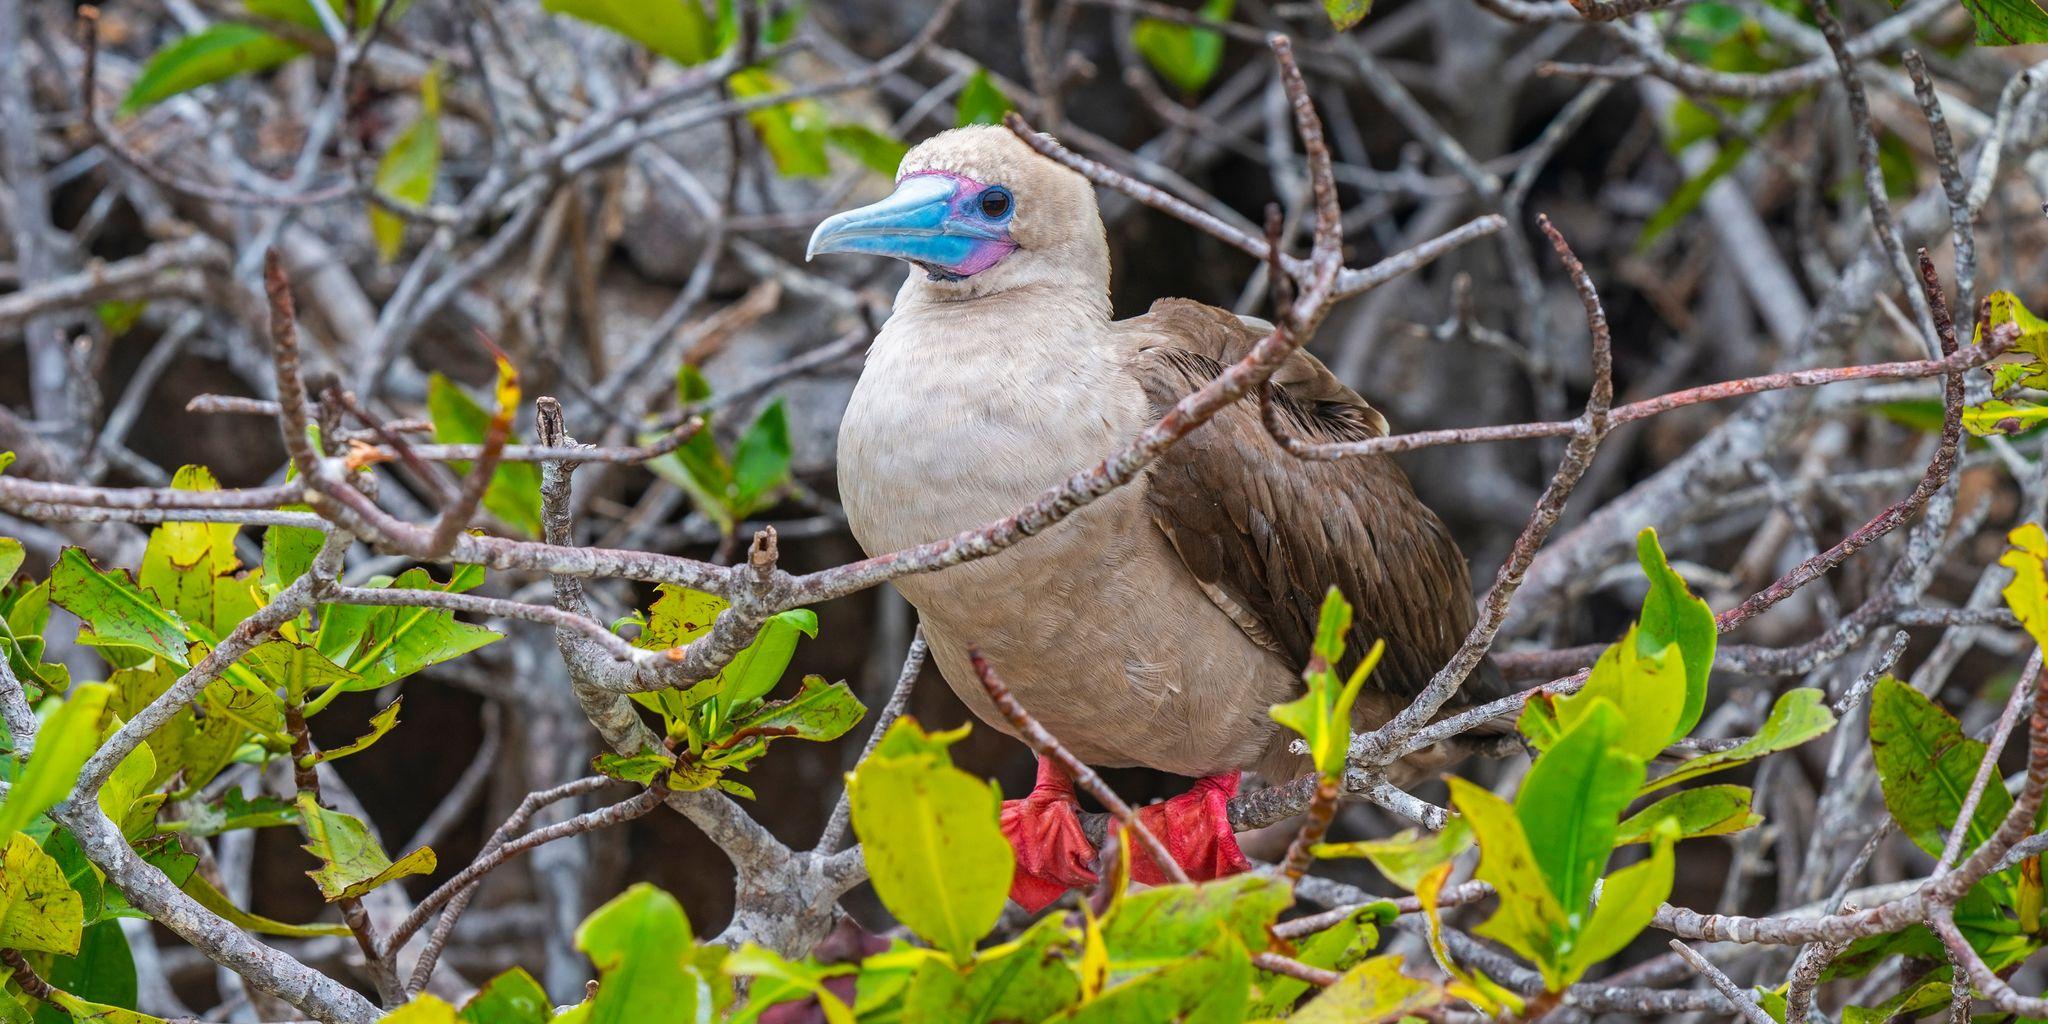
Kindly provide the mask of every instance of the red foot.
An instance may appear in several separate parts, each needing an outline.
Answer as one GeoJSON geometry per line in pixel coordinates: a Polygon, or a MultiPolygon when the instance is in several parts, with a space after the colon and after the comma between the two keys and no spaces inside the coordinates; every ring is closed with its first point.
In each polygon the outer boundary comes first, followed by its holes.
{"type": "MultiPolygon", "coordinates": [[[[1241,772],[1233,772],[1201,778],[1188,792],[1138,810],[1138,818],[1162,843],[1192,881],[1206,881],[1247,871],[1251,865],[1240,849],[1228,819],[1227,801],[1238,792],[1241,772]]],[[[1153,861],[1144,844],[1133,843],[1132,879],[1152,886],[1172,881],[1153,861]]]]}
{"type": "Polygon", "coordinates": [[[1040,759],[1033,791],[1024,799],[1003,802],[1000,825],[1014,852],[1017,864],[1010,897],[1030,912],[1044,908],[1070,889],[1089,888],[1099,880],[1092,866],[1096,853],[1083,832],[1077,816],[1078,807],[1072,781],[1053,762],[1040,759]]]}

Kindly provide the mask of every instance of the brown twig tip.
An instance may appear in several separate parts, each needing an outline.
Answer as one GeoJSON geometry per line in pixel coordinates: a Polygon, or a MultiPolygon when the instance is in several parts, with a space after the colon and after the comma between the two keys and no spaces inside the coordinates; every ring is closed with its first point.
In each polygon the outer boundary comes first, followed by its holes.
{"type": "Polygon", "coordinates": [[[764,572],[774,568],[779,558],[778,531],[772,526],[764,526],[755,534],[749,549],[748,559],[750,566],[758,572],[764,572]]]}

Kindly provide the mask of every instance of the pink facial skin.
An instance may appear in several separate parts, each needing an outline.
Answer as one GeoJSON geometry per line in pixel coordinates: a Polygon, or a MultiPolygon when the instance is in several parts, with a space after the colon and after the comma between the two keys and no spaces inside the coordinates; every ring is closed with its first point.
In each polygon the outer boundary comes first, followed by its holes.
{"type": "Polygon", "coordinates": [[[929,170],[905,177],[937,177],[953,183],[953,193],[946,218],[950,235],[957,231],[962,255],[939,267],[948,275],[958,278],[968,277],[988,269],[1019,247],[1010,236],[1009,225],[1013,213],[994,220],[983,214],[979,207],[980,196],[988,185],[954,172],[929,170]]]}

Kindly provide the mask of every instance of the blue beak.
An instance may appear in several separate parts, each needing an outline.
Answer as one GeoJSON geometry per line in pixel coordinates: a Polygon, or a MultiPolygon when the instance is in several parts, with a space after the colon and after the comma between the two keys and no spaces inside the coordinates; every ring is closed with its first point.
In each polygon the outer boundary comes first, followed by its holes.
{"type": "Polygon", "coordinates": [[[962,186],[970,184],[949,174],[931,173],[906,177],[889,197],[868,206],[836,214],[820,223],[808,243],[806,260],[820,253],[846,252],[881,255],[917,264],[936,276],[959,278],[985,269],[1016,247],[1009,236],[1007,220],[989,220],[970,208],[962,186]]]}

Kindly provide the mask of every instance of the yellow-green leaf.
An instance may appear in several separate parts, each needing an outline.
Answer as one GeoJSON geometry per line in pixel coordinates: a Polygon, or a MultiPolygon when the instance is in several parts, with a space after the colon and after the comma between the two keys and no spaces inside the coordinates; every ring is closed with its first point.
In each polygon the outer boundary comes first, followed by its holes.
{"type": "Polygon", "coordinates": [[[207,880],[203,873],[195,871],[179,887],[206,909],[236,926],[255,933],[292,938],[314,938],[328,936],[347,936],[351,934],[346,925],[338,923],[293,925],[251,913],[237,906],[207,880]]]}
{"type": "Polygon", "coordinates": [[[1680,839],[1726,834],[1748,828],[1763,820],[1750,810],[1752,794],[1747,786],[1720,784],[1686,790],[1665,796],[1620,823],[1617,832],[1616,845],[1649,842],[1659,823],[1668,819],[1675,823],[1680,839]]]}
{"type": "Polygon", "coordinates": [[[1568,914],[1547,882],[1521,821],[1512,805],[1480,786],[1454,776],[1448,779],[1454,804],[1473,829],[1481,852],[1475,876],[1492,884],[1500,896],[1499,907],[1474,933],[1498,942],[1540,967],[1550,982],[1556,972],[1555,950],[1568,929],[1568,914]]]}
{"type": "MultiPolygon", "coordinates": [[[[818,177],[831,172],[826,150],[826,116],[822,105],[812,99],[795,99],[787,102],[751,110],[746,115],[782,175],[790,177],[818,177]]],[[[746,100],[790,91],[789,83],[763,68],[750,68],[732,74],[726,81],[736,97],[746,100]]]]}
{"type": "Polygon", "coordinates": [[[0,915],[0,946],[19,950],[69,955],[77,953],[83,929],[83,903],[80,895],[69,885],[59,864],[26,834],[16,832],[8,837],[4,851],[0,851],[0,905],[6,909],[0,915]]]}
{"type": "Polygon", "coordinates": [[[1394,1020],[1441,1002],[1445,993],[1438,985],[1410,977],[1402,973],[1403,956],[1388,954],[1369,959],[1351,969],[1288,1019],[1296,1024],[1373,1024],[1394,1020]]]}
{"type": "Polygon", "coordinates": [[[1336,31],[1346,31],[1360,23],[1371,11],[1374,0],[1323,0],[1324,10],[1336,31]]]}
{"type": "Polygon", "coordinates": [[[1618,711],[1620,725],[1615,734],[1616,745],[1643,762],[1655,757],[1677,734],[1690,698],[1686,664],[1675,642],[1654,650],[1646,650],[1639,634],[1640,627],[1631,627],[1628,635],[1602,652],[1582,690],[1555,701],[1556,722],[1561,732],[1560,739],[1586,719],[1591,709],[1604,702],[1618,711]]]}
{"type": "Polygon", "coordinates": [[[2013,571],[2014,575],[2002,592],[2008,606],[2038,645],[2048,649],[2048,536],[2037,523],[2024,523],[2009,533],[2010,548],[2000,559],[1999,564],[2013,571]]]}
{"type": "Polygon", "coordinates": [[[1797,746],[1828,731],[1835,722],[1834,714],[1825,703],[1823,692],[1812,688],[1798,688],[1781,695],[1763,725],[1756,734],[1735,747],[1703,755],[1684,762],[1670,772],[1646,782],[1640,791],[1645,794],[1691,779],[1746,763],[1760,757],[1797,746]]]}
{"type": "Polygon", "coordinates": [[[1006,901],[1014,868],[1013,854],[998,826],[1001,797],[995,786],[954,767],[944,748],[964,733],[926,734],[911,717],[899,718],[871,757],[858,768],[849,782],[853,828],[860,837],[876,894],[895,916],[914,932],[961,963],[995,924],[1006,901]]]}
{"type": "Polygon", "coordinates": [[[397,724],[403,697],[395,699],[372,717],[370,731],[349,744],[316,753],[300,762],[306,766],[339,759],[366,749],[380,739],[397,724]]]}
{"type": "Polygon", "coordinates": [[[1462,817],[1452,817],[1439,832],[1425,833],[1417,829],[1406,829],[1386,839],[1317,844],[1312,851],[1317,858],[1366,857],[1389,881],[1412,891],[1423,874],[1436,868],[1471,846],[1474,840],[1471,829],[1462,817]]]}
{"type": "MultiPolygon", "coordinates": [[[[442,155],[439,118],[439,68],[437,64],[421,81],[421,112],[392,142],[379,161],[373,183],[378,193],[399,204],[410,207],[424,206],[431,196],[442,155]]],[[[387,263],[396,258],[403,245],[406,221],[397,214],[373,205],[368,210],[373,237],[381,260],[387,263]]]]}
{"type": "Polygon", "coordinates": [[[597,993],[589,1005],[587,1024],[635,1024],[660,1020],[696,1021],[700,977],[685,955],[694,943],[689,922],[680,904],[669,894],[640,882],[592,913],[577,930],[576,943],[592,960],[602,973],[597,993]]]}
{"type": "Polygon", "coordinates": [[[1690,732],[1702,713],[1718,641],[1716,618],[1707,603],[1691,593],[1683,578],[1671,569],[1654,528],[1646,527],[1637,536],[1638,559],[1650,585],[1642,607],[1637,635],[1641,655],[1649,655],[1675,644],[1684,663],[1686,684],[1683,708],[1670,740],[1675,741],[1690,732]]]}
{"type": "Polygon", "coordinates": [[[304,848],[323,862],[322,867],[306,873],[313,878],[328,902],[359,897],[392,880],[433,871],[437,863],[432,848],[422,847],[392,863],[359,818],[320,807],[309,794],[301,793],[297,801],[302,827],[309,841],[304,848]]]}
{"type": "Polygon", "coordinates": [[[97,749],[101,732],[101,717],[113,690],[104,683],[86,683],[74,687],[68,699],[39,727],[34,752],[0,804],[0,837],[14,835],[70,793],[84,764],[97,749]]]}
{"type": "Polygon", "coordinates": [[[614,31],[679,64],[687,66],[701,63],[717,53],[716,25],[698,0],[543,0],[543,10],[577,18],[614,31]]]}

